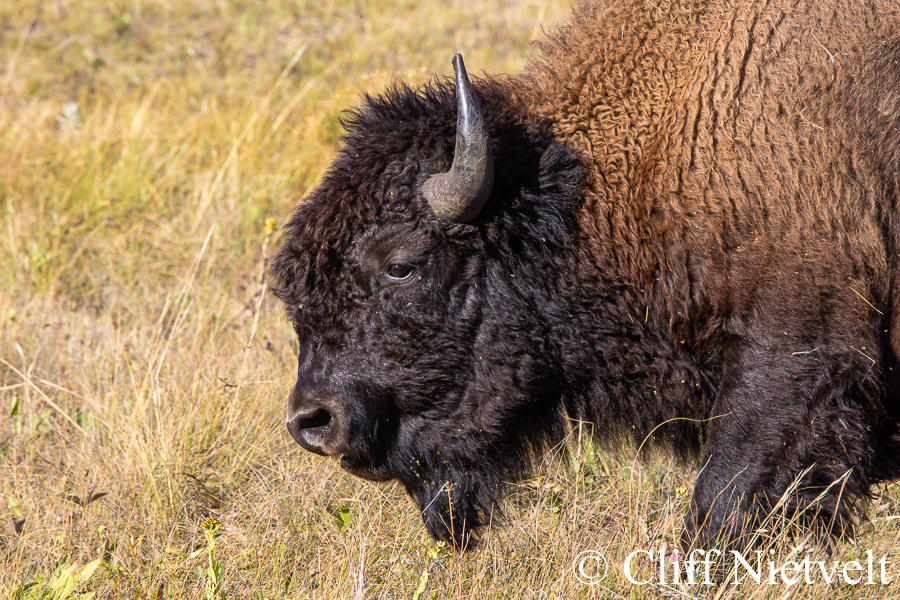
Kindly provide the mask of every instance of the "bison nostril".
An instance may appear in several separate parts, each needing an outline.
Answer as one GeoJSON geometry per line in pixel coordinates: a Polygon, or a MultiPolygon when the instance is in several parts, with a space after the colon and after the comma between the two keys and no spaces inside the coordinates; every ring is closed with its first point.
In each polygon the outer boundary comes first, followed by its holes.
{"type": "Polygon", "coordinates": [[[293,418],[289,418],[286,424],[289,431],[294,440],[305,449],[315,453],[324,455],[328,453],[325,447],[331,437],[333,417],[329,411],[323,408],[317,408],[311,412],[295,414],[293,418]]]}
{"type": "Polygon", "coordinates": [[[320,409],[311,416],[300,420],[299,427],[301,431],[306,430],[319,428],[328,426],[333,418],[327,410],[320,409]]]}

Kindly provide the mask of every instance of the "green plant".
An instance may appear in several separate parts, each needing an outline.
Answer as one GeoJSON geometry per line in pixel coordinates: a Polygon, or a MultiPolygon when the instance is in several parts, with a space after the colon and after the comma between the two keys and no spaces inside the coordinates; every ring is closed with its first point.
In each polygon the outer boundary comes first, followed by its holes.
{"type": "Polygon", "coordinates": [[[195,558],[205,553],[208,560],[206,568],[197,565],[196,571],[204,583],[203,587],[206,600],[224,600],[228,598],[228,594],[224,586],[224,568],[222,562],[216,558],[216,537],[221,525],[219,521],[212,517],[208,517],[199,524],[206,540],[206,546],[195,551],[190,557],[195,558]]]}
{"type": "Polygon", "coordinates": [[[12,596],[13,600],[66,600],[70,598],[80,600],[90,600],[95,597],[95,592],[79,593],[75,591],[77,586],[85,582],[103,565],[102,558],[98,558],[82,567],[68,562],[62,563],[46,581],[36,580],[22,585],[13,592],[12,596]]]}

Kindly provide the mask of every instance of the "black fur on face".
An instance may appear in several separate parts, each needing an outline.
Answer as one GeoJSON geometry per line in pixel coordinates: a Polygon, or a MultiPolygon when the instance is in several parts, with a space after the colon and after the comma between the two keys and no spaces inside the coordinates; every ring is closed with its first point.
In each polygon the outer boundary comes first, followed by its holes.
{"type": "Polygon", "coordinates": [[[271,269],[273,284],[299,337],[298,379],[290,403],[311,415],[309,423],[328,430],[327,440],[313,451],[342,456],[341,465],[351,473],[373,480],[399,479],[417,503],[431,534],[461,547],[471,542],[471,532],[492,519],[505,484],[527,472],[535,452],[558,440],[563,433],[560,349],[550,342],[548,315],[554,291],[568,274],[565,264],[583,172],[575,153],[538,128],[524,124],[487,82],[475,92],[492,133],[496,175],[491,199],[474,223],[457,224],[438,219],[417,190],[426,177],[449,169],[454,148],[456,119],[455,89],[445,84],[434,83],[417,90],[399,84],[381,97],[367,99],[344,120],[348,132],[338,156],[320,186],[295,210],[271,269]]]}

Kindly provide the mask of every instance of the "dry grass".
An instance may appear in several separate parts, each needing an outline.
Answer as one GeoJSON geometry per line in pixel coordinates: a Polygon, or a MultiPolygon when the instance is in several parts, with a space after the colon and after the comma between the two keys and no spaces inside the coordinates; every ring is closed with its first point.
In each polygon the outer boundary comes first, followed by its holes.
{"type": "MultiPolygon", "coordinates": [[[[493,527],[479,550],[459,558],[428,540],[412,505],[396,485],[374,485],[348,477],[334,464],[296,448],[283,427],[284,399],[292,380],[296,343],[276,303],[263,289],[262,264],[277,240],[277,225],[322,173],[339,135],[338,116],[363,90],[376,91],[397,76],[419,82],[436,73],[449,74],[452,54],[461,49],[471,69],[498,72],[520,70],[539,21],[554,21],[566,12],[563,0],[367,3],[216,0],[99,2],[4,0],[0,10],[0,368],[0,594],[38,598],[65,579],[58,566],[103,563],[84,583],[56,594],[59,599],[94,591],[97,598],[656,598],[667,591],[659,586],[629,586],[619,568],[629,551],[674,543],[694,476],[663,458],[640,467],[631,454],[607,455],[575,443],[575,459],[549,457],[541,477],[521,486],[510,502],[503,528],[493,527]],[[572,559],[586,548],[603,552],[613,568],[601,586],[587,587],[573,578],[572,559]],[[211,515],[222,525],[207,537],[198,523],[211,515]]],[[[886,588],[816,587],[685,588],[692,596],[777,597],[883,597],[886,588]]],[[[897,513],[897,490],[878,490],[879,519],[861,530],[860,547],[886,554],[898,543],[898,522],[882,518],[897,513]]],[[[846,561],[858,550],[844,543],[834,553],[846,561]]],[[[776,546],[785,556],[793,547],[784,540],[776,546]]]]}

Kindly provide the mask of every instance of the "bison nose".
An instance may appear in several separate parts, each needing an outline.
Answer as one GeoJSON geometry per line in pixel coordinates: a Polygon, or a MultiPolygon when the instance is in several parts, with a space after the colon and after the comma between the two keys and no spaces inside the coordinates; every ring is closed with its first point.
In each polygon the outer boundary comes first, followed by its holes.
{"type": "Polygon", "coordinates": [[[289,417],[286,422],[289,433],[300,446],[309,451],[322,455],[327,455],[326,447],[332,436],[334,419],[329,411],[322,407],[314,407],[307,410],[296,413],[293,417],[289,417]]]}
{"type": "Polygon", "coordinates": [[[295,441],[306,450],[322,455],[329,455],[342,453],[346,437],[347,418],[343,409],[344,403],[341,397],[327,392],[314,385],[309,385],[299,381],[291,391],[288,401],[288,413],[286,424],[289,432],[295,441]]]}

